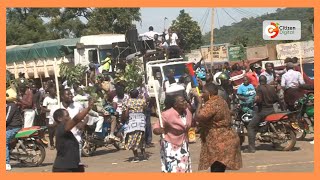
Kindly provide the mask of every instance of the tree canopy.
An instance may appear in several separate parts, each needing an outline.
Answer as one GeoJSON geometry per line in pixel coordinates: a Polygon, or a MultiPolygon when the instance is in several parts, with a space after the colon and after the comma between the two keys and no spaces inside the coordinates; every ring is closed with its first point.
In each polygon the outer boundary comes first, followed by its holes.
{"type": "Polygon", "coordinates": [[[181,10],[179,16],[175,19],[177,20],[173,20],[171,28],[176,32],[177,32],[181,43],[180,45],[182,49],[186,51],[190,51],[190,50],[199,48],[202,44],[202,36],[200,28],[197,21],[192,20],[192,17],[187,13],[183,10],[181,10]]]}
{"type": "Polygon", "coordinates": [[[65,38],[75,38],[88,35],[107,33],[124,33],[133,26],[133,22],[141,20],[140,8],[61,8],[8,8],[6,14],[7,18],[6,25],[7,26],[6,33],[7,37],[6,41],[7,45],[18,45],[38,42],[41,41],[65,38]]]}

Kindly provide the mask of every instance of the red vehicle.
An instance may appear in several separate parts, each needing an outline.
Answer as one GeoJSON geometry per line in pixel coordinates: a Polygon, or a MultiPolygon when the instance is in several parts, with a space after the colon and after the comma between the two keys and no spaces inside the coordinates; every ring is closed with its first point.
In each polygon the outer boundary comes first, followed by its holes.
{"type": "MultiPolygon", "coordinates": [[[[289,151],[295,146],[296,142],[296,136],[294,130],[290,124],[290,122],[296,117],[296,112],[284,112],[280,113],[275,113],[268,116],[259,124],[258,132],[255,139],[262,143],[271,143],[276,150],[285,151],[289,151]]],[[[234,118],[233,127],[239,135],[241,146],[245,139],[245,132],[244,130],[252,119],[252,115],[248,113],[243,113],[239,105],[234,111],[234,118]]]]}

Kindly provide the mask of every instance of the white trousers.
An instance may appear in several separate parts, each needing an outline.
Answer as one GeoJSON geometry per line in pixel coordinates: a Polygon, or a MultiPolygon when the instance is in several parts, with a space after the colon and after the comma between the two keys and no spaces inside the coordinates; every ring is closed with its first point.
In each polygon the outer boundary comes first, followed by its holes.
{"type": "Polygon", "coordinates": [[[89,116],[89,119],[87,125],[93,125],[95,122],[96,124],[95,132],[102,132],[103,125],[104,119],[104,117],[100,116],[97,117],[89,116]]]}
{"type": "Polygon", "coordinates": [[[35,111],[32,109],[25,109],[24,112],[24,128],[28,128],[33,126],[33,124],[35,116],[35,111]]]}

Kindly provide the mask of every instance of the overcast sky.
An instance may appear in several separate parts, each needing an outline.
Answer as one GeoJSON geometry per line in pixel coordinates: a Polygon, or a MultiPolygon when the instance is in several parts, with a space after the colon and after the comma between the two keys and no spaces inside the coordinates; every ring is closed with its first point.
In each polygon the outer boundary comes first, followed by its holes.
{"type": "MultiPolygon", "coordinates": [[[[164,28],[164,18],[167,17],[168,19],[165,23],[166,28],[171,25],[172,21],[176,19],[179,14],[180,10],[185,9],[185,12],[189,13],[191,17],[199,23],[201,29],[205,32],[210,31],[211,21],[211,8],[186,8],[180,7],[182,8],[141,8],[141,16],[142,22],[136,23],[139,34],[148,31],[148,26],[153,26],[155,31],[162,32],[164,28]]],[[[256,17],[268,13],[274,13],[277,8],[215,8],[214,28],[218,28],[226,25],[230,25],[234,22],[241,21],[241,18],[246,17],[256,17]]]]}

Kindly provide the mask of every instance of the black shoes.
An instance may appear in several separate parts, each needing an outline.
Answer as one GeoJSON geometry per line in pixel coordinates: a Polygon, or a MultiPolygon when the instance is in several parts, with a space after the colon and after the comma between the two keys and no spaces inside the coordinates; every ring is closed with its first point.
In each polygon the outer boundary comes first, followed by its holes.
{"type": "Polygon", "coordinates": [[[255,151],[255,148],[250,148],[250,147],[246,149],[242,152],[245,153],[255,153],[256,149],[255,151]]]}

